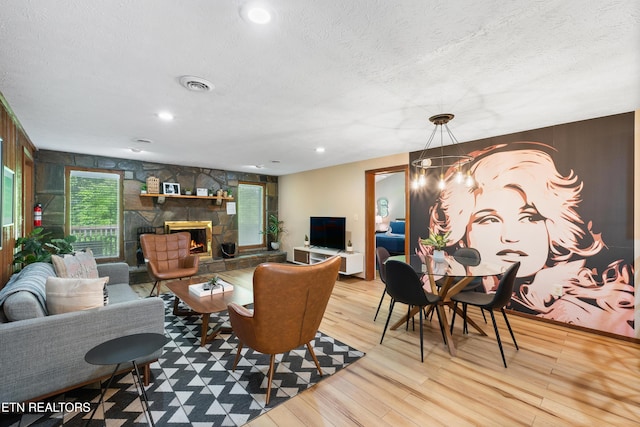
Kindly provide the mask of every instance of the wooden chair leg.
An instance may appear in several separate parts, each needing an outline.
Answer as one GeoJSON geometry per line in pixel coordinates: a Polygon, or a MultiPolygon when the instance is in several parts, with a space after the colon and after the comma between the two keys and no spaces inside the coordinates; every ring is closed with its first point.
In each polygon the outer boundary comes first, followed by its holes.
{"type": "MultiPolygon", "coordinates": [[[[153,286],[149,295],[149,297],[153,296],[153,292],[156,288],[157,285],[158,287],[159,281],[156,281],[153,286]]],[[[159,293],[157,293],[157,296],[159,296],[159,293]]]]}
{"type": "Polygon", "coordinates": [[[275,354],[272,354],[270,358],[270,365],[268,375],[267,393],[266,396],[266,405],[268,405],[270,399],[271,389],[272,380],[274,372],[274,370],[275,354]]]}
{"type": "Polygon", "coordinates": [[[151,376],[150,363],[148,363],[143,366],[143,383],[145,387],[148,386],[149,386],[151,376]]]}
{"type": "Polygon", "coordinates": [[[318,360],[315,354],[313,347],[312,347],[310,342],[309,342],[307,343],[306,344],[307,348],[309,351],[314,361],[317,368],[318,372],[320,376],[323,376],[323,374],[318,360]]]}
{"type": "Polygon", "coordinates": [[[243,343],[239,341],[238,345],[237,352],[232,369],[232,371],[235,371],[241,355],[241,351],[243,347],[243,343]]]}

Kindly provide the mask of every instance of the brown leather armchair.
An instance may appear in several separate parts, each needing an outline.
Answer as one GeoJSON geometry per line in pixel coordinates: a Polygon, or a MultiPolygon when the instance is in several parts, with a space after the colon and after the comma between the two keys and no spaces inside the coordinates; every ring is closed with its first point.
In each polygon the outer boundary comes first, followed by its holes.
{"type": "Polygon", "coordinates": [[[152,295],[157,285],[157,291],[156,295],[160,295],[161,291],[160,280],[180,279],[193,276],[198,272],[199,262],[199,257],[195,255],[190,255],[190,247],[191,235],[187,232],[178,232],[180,233],[162,234],[142,234],[140,237],[140,242],[143,254],[147,262],[147,271],[151,279],[155,281],[154,285],[150,293],[152,295]]]}
{"type": "Polygon", "coordinates": [[[237,352],[233,367],[234,372],[240,358],[242,349],[245,345],[259,352],[271,355],[266,398],[266,404],[269,403],[274,368],[275,354],[289,352],[305,343],[321,376],[322,371],[311,344],[317,332],[336,281],[341,263],[340,257],[335,256],[323,262],[307,266],[273,263],[265,263],[258,266],[255,270],[253,278],[254,308],[251,310],[233,303],[229,304],[229,314],[232,328],[239,340],[237,352]]]}

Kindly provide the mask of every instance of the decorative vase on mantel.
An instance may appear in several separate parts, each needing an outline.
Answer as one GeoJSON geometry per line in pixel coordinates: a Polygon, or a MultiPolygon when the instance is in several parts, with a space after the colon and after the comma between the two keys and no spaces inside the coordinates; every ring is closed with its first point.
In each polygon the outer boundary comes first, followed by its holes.
{"type": "Polygon", "coordinates": [[[279,250],[280,246],[280,243],[275,241],[273,242],[270,243],[270,244],[273,250],[279,250]]]}

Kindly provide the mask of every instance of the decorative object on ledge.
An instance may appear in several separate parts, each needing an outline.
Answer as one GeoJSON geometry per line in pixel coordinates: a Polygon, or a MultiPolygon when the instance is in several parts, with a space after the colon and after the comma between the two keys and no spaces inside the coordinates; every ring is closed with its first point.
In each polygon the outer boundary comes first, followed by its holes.
{"type": "Polygon", "coordinates": [[[411,162],[412,166],[416,169],[412,186],[415,189],[426,185],[426,170],[433,169],[439,172],[439,177],[438,188],[442,191],[445,187],[445,182],[444,180],[445,172],[452,168],[457,169],[456,177],[456,181],[460,183],[464,182],[467,187],[473,186],[473,179],[465,168],[473,159],[473,157],[465,154],[461,146],[450,130],[447,124],[454,118],[454,114],[445,113],[432,116],[428,120],[436,125],[418,159],[411,162]],[[440,135],[440,153],[436,155],[429,155],[428,151],[435,136],[438,131],[440,135]],[[451,141],[448,145],[455,146],[460,154],[444,154],[444,132],[445,130],[451,141]]]}
{"type": "Polygon", "coordinates": [[[146,178],[146,189],[148,193],[153,194],[158,194],[159,192],[159,178],[158,178],[151,176],[146,178]]]}
{"type": "Polygon", "coordinates": [[[166,195],[180,195],[180,185],[181,184],[177,183],[164,182],[163,185],[163,194],[166,195]]]}
{"type": "Polygon", "coordinates": [[[348,240],[348,242],[346,248],[347,253],[353,253],[353,248],[351,240],[348,240]]]}
{"type": "Polygon", "coordinates": [[[196,195],[199,196],[208,196],[208,190],[205,188],[197,188],[196,191],[196,195]]]}
{"type": "Polygon", "coordinates": [[[304,240],[304,245],[305,247],[309,247],[310,243],[309,244],[309,239],[308,235],[305,235],[304,240]]]}

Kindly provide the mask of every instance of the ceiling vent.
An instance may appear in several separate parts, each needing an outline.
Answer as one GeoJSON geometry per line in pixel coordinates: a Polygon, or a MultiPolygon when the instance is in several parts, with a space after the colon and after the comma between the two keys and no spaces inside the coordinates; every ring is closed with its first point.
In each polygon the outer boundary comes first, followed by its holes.
{"type": "Polygon", "coordinates": [[[193,76],[183,76],[179,78],[180,84],[187,89],[191,91],[198,92],[205,92],[213,90],[214,86],[212,83],[202,78],[193,76]]]}

